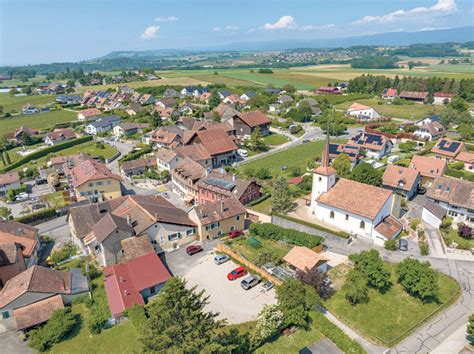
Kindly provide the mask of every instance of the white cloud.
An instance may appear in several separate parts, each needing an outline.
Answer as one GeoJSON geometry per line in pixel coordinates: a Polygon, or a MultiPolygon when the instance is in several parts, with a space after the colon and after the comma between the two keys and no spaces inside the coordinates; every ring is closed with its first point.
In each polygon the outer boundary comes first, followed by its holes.
{"type": "Polygon", "coordinates": [[[160,28],[159,26],[150,26],[146,28],[144,32],[141,36],[142,39],[146,40],[150,39],[155,38],[160,28]]]}
{"type": "Polygon", "coordinates": [[[175,16],[169,16],[165,17],[156,17],[155,20],[157,22],[174,22],[178,21],[178,18],[175,16]]]}
{"type": "Polygon", "coordinates": [[[284,16],[282,16],[278,21],[272,24],[270,23],[264,24],[263,28],[268,30],[281,29],[291,29],[296,27],[296,23],[293,17],[288,15],[284,16]]]}
{"type": "Polygon", "coordinates": [[[220,32],[224,31],[229,32],[235,32],[240,30],[240,26],[228,25],[227,26],[222,28],[223,27],[218,27],[218,26],[213,28],[212,31],[215,32],[220,32]]]}
{"type": "Polygon", "coordinates": [[[328,24],[326,25],[309,25],[298,27],[300,30],[305,31],[320,30],[334,28],[335,26],[335,24],[328,24]]]}
{"type": "Polygon", "coordinates": [[[419,7],[407,10],[401,9],[385,15],[379,16],[365,16],[360,19],[353,22],[353,24],[360,25],[358,24],[379,23],[385,24],[390,23],[400,21],[418,19],[421,17],[434,17],[441,16],[453,13],[457,11],[455,0],[438,0],[437,3],[429,7],[419,7]]]}

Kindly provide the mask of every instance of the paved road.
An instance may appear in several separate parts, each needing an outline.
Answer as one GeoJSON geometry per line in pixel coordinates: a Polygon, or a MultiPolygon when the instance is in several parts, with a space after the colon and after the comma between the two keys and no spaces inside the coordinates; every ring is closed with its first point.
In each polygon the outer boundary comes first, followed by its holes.
{"type": "Polygon", "coordinates": [[[34,354],[36,351],[32,349],[27,346],[27,342],[19,339],[19,333],[15,331],[4,334],[0,335],[0,352],[7,354],[34,354]]]}

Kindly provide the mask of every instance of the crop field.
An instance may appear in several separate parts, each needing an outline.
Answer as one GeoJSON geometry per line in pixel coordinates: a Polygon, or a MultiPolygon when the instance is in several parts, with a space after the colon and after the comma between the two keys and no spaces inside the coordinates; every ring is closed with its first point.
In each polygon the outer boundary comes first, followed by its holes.
{"type": "Polygon", "coordinates": [[[219,74],[220,75],[208,74],[199,74],[190,76],[191,78],[208,82],[216,84],[224,84],[229,87],[248,86],[263,86],[247,80],[238,79],[219,74]]]}
{"type": "Polygon", "coordinates": [[[22,80],[18,79],[6,80],[0,81],[0,88],[6,88],[14,86],[19,86],[27,84],[29,85],[35,83],[37,83],[45,81],[46,77],[45,75],[37,75],[36,77],[28,79],[27,82],[23,82],[22,80]]]}
{"type": "Polygon", "coordinates": [[[4,113],[15,111],[19,112],[23,106],[29,103],[35,106],[44,106],[53,102],[54,102],[56,97],[53,95],[43,95],[17,96],[19,97],[12,96],[8,93],[0,93],[0,105],[3,106],[4,113]]]}
{"type": "Polygon", "coordinates": [[[70,122],[76,119],[77,117],[76,113],[70,111],[62,110],[57,110],[50,112],[26,115],[15,116],[10,118],[4,118],[0,120],[0,126],[2,135],[3,134],[14,131],[16,129],[22,126],[34,129],[43,129],[55,126],[57,124],[63,123],[70,122]]]}

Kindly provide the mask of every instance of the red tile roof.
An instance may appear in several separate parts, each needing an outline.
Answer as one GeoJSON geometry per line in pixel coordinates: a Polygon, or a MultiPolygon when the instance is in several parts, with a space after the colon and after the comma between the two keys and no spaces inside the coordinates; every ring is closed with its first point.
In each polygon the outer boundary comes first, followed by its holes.
{"type": "Polygon", "coordinates": [[[399,96],[401,98],[421,99],[426,99],[428,96],[428,92],[407,91],[402,91],[399,96]]]}
{"type": "Polygon", "coordinates": [[[1,174],[0,175],[0,185],[5,185],[18,182],[20,181],[20,178],[18,172],[14,171],[15,172],[9,172],[1,174]]]}
{"type": "Polygon", "coordinates": [[[271,120],[265,114],[258,110],[249,112],[241,113],[240,112],[239,116],[244,123],[251,127],[254,127],[266,124],[270,124],[271,120]]]}
{"type": "Polygon", "coordinates": [[[31,257],[33,252],[36,247],[38,241],[37,237],[38,233],[37,229],[28,225],[20,223],[16,221],[4,222],[0,221],[0,244],[12,243],[16,243],[22,245],[22,252],[24,257],[31,257]]]}
{"type": "Polygon", "coordinates": [[[125,310],[135,305],[144,305],[144,300],[141,294],[141,291],[166,282],[171,276],[155,252],[149,254],[130,260],[125,263],[106,267],[104,271],[104,283],[111,313],[115,316],[121,314],[125,310]]]}
{"type": "Polygon", "coordinates": [[[411,168],[407,168],[400,166],[392,165],[388,165],[383,175],[382,180],[382,184],[393,188],[400,189],[406,191],[411,191],[413,188],[419,174],[417,170],[411,168]]]}
{"type": "Polygon", "coordinates": [[[82,115],[87,118],[87,117],[98,116],[102,114],[102,113],[99,109],[95,108],[91,108],[83,110],[82,110],[77,113],[81,115],[82,115]]]}
{"type": "Polygon", "coordinates": [[[52,314],[56,311],[64,308],[62,297],[59,294],[14,310],[13,314],[16,324],[18,330],[26,329],[45,322],[50,318],[52,314]]]}
{"type": "Polygon", "coordinates": [[[98,180],[110,178],[121,182],[121,177],[113,173],[107,168],[105,164],[94,160],[85,160],[71,170],[72,185],[75,187],[81,186],[83,184],[93,180],[98,180]]]}
{"type": "Polygon", "coordinates": [[[454,93],[439,92],[435,92],[434,95],[434,97],[447,98],[451,98],[457,95],[454,93]]]}
{"type": "Polygon", "coordinates": [[[417,155],[414,155],[410,163],[409,167],[419,171],[422,177],[426,177],[433,178],[438,176],[442,176],[446,170],[447,166],[447,161],[443,159],[436,159],[436,158],[417,155]]]}
{"type": "Polygon", "coordinates": [[[202,143],[211,156],[230,152],[238,150],[238,148],[232,139],[225,130],[217,129],[210,130],[206,130],[202,131],[194,132],[194,137],[189,140],[192,144],[197,138],[198,142],[202,143]]]}

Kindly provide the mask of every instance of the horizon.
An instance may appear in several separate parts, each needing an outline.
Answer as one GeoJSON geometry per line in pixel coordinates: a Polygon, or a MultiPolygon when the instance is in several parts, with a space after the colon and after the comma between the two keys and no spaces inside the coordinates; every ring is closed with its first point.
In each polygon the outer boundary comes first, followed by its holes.
{"type": "Polygon", "coordinates": [[[251,43],[292,40],[298,41],[307,40],[347,38],[396,32],[415,32],[472,26],[473,7],[469,0],[420,0],[414,1],[398,0],[387,4],[366,0],[357,2],[344,0],[337,4],[317,3],[307,0],[300,0],[290,3],[279,0],[253,3],[248,0],[223,6],[215,0],[207,0],[197,6],[188,0],[177,4],[169,0],[163,0],[151,3],[141,0],[132,2],[124,0],[114,1],[72,1],[64,3],[54,0],[0,0],[1,25],[0,66],[15,66],[67,62],[77,62],[101,57],[111,52],[124,51],[169,50],[212,51],[219,47],[239,43],[251,43]],[[85,15],[77,16],[79,6],[85,15]]]}

